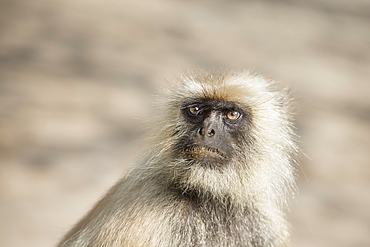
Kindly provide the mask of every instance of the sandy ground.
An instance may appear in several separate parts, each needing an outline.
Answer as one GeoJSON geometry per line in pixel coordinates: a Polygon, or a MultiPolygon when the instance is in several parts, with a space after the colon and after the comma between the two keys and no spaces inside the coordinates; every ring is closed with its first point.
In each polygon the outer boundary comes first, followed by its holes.
{"type": "Polygon", "coordinates": [[[52,246],[135,161],[139,145],[137,141],[142,136],[145,117],[152,109],[152,94],[187,68],[251,68],[292,87],[297,97],[297,130],[301,138],[301,146],[307,155],[299,168],[299,192],[292,201],[290,216],[293,246],[302,247],[353,247],[370,247],[370,10],[370,1],[366,0],[226,1],[185,1],[175,0],[151,1],[43,0],[0,0],[0,247],[52,246]]]}

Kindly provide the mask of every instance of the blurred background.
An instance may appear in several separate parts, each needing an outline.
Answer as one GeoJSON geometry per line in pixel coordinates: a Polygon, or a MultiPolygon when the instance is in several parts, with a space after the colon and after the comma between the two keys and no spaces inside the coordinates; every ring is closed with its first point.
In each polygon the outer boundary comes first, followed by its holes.
{"type": "Polygon", "coordinates": [[[292,87],[297,99],[296,129],[301,138],[301,147],[306,154],[298,171],[299,191],[292,202],[289,218],[292,224],[292,246],[303,247],[353,246],[370,247],[370,0],[284,0],[280,1],[262,0],[196,1],[174,0],[120,0],[55,0],[0,0],[0,246],[14,247],[33,246],[43,247],[54,246],[60,238],[137,159],[138,141],[143,134],[143,123],[152,109],[153,94],[185,69],[214,67],[253,69],[281,82],[282,86],[292,87]]]}

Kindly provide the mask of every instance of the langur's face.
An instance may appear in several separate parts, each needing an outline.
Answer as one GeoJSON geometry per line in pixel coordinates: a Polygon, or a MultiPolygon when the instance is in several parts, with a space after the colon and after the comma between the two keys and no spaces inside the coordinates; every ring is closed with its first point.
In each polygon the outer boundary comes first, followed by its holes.
{"type": "Polygon", "coordinates": [[[243,142],[245,130],[250,118],[250,114],[237,103],[225,100],[215,99],[200,98],[193,99],[183,103],[181,110],[181,114],[186,127],[186,132],[179,140],[177,144],[177,148],[183,155],[186,160],[197,162],[199,164],[210,167],[221,167],[225,165],[232,159],[235,154],[235,150],[239,145],[237,144],[243,142]]]}

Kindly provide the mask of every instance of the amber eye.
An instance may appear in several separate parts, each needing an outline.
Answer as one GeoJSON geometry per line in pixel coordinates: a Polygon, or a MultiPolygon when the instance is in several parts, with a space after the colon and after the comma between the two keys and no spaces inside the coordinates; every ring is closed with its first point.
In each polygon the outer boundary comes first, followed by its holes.
{"type": "Polygon", "coordinates": [[[226,115],[229,120],[236,120],[242,115],[237,111],[228,111],[226,115]]]}
{"type": "Polygon", "coordinates": [[[194,107],[190,107],[189,110],[189,112],[193,115],[198,115],[199,114],[201,109],[199,108],[201,107],[195,106],[194,107]]]}

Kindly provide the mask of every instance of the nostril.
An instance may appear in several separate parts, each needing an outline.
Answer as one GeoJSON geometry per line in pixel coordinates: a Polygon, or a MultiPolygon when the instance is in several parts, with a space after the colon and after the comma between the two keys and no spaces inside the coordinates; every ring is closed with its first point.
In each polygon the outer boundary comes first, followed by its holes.
{"type": "Polygon", "coordinates": [[[198,133],[202,136],[204,136],[204,131],[205,133],[204,128],[200,128],[198,131],[198,133]]]}
{"type": "Polygon", "coordinates": [[[214,129],[210,129],[212,130],[208,131],[207,135],[210,137],[214,136],[215,134],[215,130],[214,129]]]}

